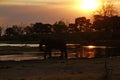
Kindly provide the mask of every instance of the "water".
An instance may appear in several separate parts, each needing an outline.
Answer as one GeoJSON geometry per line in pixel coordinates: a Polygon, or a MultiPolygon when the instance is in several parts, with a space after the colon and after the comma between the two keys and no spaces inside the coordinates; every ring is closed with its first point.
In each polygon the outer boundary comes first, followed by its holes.
{"type": "Polygon", "coordinates": [[[43,59],[37,56],[29,55],[1,55],[0,57],[0,61],[16,61],[29,60],[34,60],[43,59]]]}
{"type": "MultiPolygon", "coordinates": [[[[81,48],[80,44],[67,44],[68,50],[67,48],[68,54],[68,58],[94,58],[95,57],[95,53],[100,53],[105,54],[105,50],[106,46],[91,46],[93,45],[87,46],[82,46],[81,48]]],[[[39,56],[34,53],[38,53],[39,54],[39,52],[33,52],[35,51],[31,52],[25,52],[21,54],[6,55],[0,55],[0,61],[12,60],[16,61],[27,60],[39,59],[43,59],[43,56],[41,56],[39,55],[39,56]]],[[[40,45],[38,44],[0,44],[1,47],[5,46],[14,47],[22,47],[20,48],[25,47],[37,47],[40,45]]],[[[52,52],[52,56],[60,56],[60,52],[55,50],[55,51],[52,52]]]]}
{"type": "Polygon", "coordinates": [[[12,44],[0,43],[0,47],[6,46],[17,47],[22,47],[26,46],[31,47],[38,47],[40,45],[38,44],[12,44]]]}

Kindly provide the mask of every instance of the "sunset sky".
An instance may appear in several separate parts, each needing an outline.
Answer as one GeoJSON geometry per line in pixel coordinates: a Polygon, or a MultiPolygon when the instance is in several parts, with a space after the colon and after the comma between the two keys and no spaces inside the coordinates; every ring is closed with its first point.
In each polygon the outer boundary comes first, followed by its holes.
{"type": "MultiPolygon", "coordinates": [[[[74,22],[74,19],[77,17],[83,16],[87,16],[87,17],[93,14],[92,12],[85,10],[87,11],[83,10],[80,6],[83,4],[81,4],[83,0],[0,0],[0,26],[2,25],[6,26],[10,25],[8,26],[15,24],[28,24],[38,22],[48,23],[52,23],[52,24],[57,21],[62,20],[69,22],[74,22]]],[[[119,8],[118,6],[120,1],[118,0],[114,0],[118,2],[117,3],[116,5],[118,10],[119,8]]],[[[92,6],[89,4],[84,4],[87,6],[92,6]]],[[[97,0],[99,1],[101,0],[97,0]]]]}

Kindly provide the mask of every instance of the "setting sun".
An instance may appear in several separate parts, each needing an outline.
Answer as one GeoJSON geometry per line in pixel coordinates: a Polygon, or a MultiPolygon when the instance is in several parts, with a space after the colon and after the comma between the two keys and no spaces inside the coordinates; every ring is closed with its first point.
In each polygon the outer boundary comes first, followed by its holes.
{"type": "Polygon", "coordinates": [[[100,3],[101,5],[100,0],[82,0],[80,3],[80,8],[86,11],[93,11],[97,9],[100,5],[100,3]]]}

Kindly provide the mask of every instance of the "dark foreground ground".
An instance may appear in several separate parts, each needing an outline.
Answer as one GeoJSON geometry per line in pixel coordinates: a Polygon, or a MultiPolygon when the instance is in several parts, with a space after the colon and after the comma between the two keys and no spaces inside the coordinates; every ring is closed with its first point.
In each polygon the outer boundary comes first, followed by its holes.
{"type": "MultiPolygon", "coordinates": [[[[0,61],[0,80],[104,80],[105,72],[104,61],[106,60],[103,58],[96,58],[94,59],[77,59],[63,60],[55,59],[41,60],[17,61],[0,61]]],[[[120,80],[120,57],[116,57],[112,58],[108,58],[107,61],[109,74],[108,76],[110,80],[120,80]]]]}

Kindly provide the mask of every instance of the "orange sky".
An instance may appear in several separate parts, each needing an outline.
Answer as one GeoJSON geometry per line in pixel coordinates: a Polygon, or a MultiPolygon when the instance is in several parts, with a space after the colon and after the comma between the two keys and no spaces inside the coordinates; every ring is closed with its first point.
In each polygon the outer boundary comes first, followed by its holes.
{"type": "MultiPolygon", "coordinates": [[[[89,16],[87,15],[91,13],[87,13],[79,8],[79,2],[82,0],[0,0],[0,25],[9,26],[7,25],[20,24],[28,24],[38,22],[48,23],[52,23],[52,24],[56,21],[63,20],[69,22],[74,22],[74,20],[76,17],[85,16],[89,16]]],[[[119,0],[118,0],[117,4],[119,5],[119,0]]],[[[119,10],[119,7],[118,8],[119,10]]]]}

